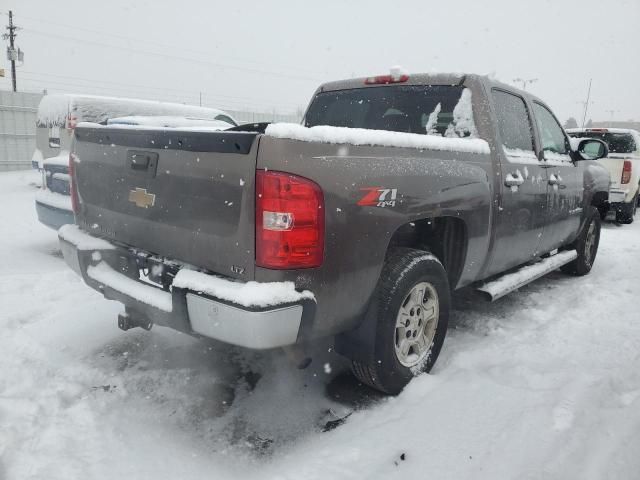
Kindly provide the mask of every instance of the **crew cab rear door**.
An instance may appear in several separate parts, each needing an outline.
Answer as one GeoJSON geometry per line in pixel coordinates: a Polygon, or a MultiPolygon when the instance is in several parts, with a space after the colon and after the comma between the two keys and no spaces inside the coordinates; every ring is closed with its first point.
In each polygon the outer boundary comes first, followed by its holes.
{"type": "Polygon", "coordinates": [[[564,245],[578,231],[582,214],[583,182],[583,170],[578,163],[573,162],[570,155],[570,143],[563,129],[551,111],[544,105],[537,101],[533,101],[533,111],[540,142],[540,150],[538,155],[547,173],[548,184],[547,219],[547,224],[540,247],[543,252],[547,252],[564,245]]]}
{"type": "Polygon", "coordinates": [[[498,208],[494,251],[489,274],[495,274],[526,262],[538,255],[541,241],[544,233],[547,216],[547,197],[548,183],[547,170],[536,154],[535,149],[533,121],[528,105],[520,95],[494,87],[491,92],[492,103],[497,125],[498,142],[501,146],[496,152],[500,162],[501,187],[500,204],[495,206],[498,208]]]}

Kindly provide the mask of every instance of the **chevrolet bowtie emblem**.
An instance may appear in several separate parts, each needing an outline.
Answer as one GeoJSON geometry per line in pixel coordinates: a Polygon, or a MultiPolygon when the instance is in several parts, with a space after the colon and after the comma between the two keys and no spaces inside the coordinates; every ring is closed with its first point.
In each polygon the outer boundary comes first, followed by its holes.
{"type": "Polygon", "coordinates": [[[150,206],[154,206],[155,200],[155,194],[148,193],[146,189],[142,188],[137,188],[129,192],[129,196],[128,200],[133,203],[138,207],[143,208],[149,208],[150,206]]]}

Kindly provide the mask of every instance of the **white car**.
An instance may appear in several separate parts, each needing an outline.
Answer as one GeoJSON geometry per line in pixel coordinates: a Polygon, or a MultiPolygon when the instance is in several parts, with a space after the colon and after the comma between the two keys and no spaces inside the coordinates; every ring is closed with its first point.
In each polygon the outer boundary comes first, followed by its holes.
{"type": "MultiPolygon", "coordinates": [[[[610,171],[611,183],[609,194],[609,205],[615,212],[617,222],[627,224],[632,223],[637,209],[640,185],[640,132],[632,129],[606,128],[576,128],[567,130],[568,135],[575,138],[595,138],[605,141],[609,147],[609,156],[598,161],[610,171]]],[[[601,211],[603,218],[609,212],[601,211]]]]}

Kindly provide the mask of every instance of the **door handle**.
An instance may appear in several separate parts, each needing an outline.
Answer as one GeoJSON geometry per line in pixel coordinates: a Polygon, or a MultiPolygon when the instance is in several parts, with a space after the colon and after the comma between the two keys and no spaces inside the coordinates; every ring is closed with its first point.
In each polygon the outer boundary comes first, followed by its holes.
{"type": "Polygon", "coordinates": [[[516,188],[524,183],[524,179],[520,171],[518,170],[514,173],[508,173],[505,178],[505,185],[512,188],[516,188]]]}
{"type": "Polygon", "coordinates": [[[561,186],[562,179],[560,175],[558,174],[551,174],[548,181],[549,185],[556,186],[561,186]]]}

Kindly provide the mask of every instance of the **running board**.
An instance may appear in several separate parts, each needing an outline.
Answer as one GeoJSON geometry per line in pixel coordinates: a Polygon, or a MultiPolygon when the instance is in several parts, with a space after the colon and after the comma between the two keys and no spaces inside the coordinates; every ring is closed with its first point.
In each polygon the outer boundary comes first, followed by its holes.
{"type": "Polygon", "coordinates": [[[577,252],[574,250],[567,250],[546,258],[535,264],[524,266],[513,272],[486,283],[476,289],[486,295],[488,299],[492,302],[517,289],[555,270],[577,258],[577,252]]]}

